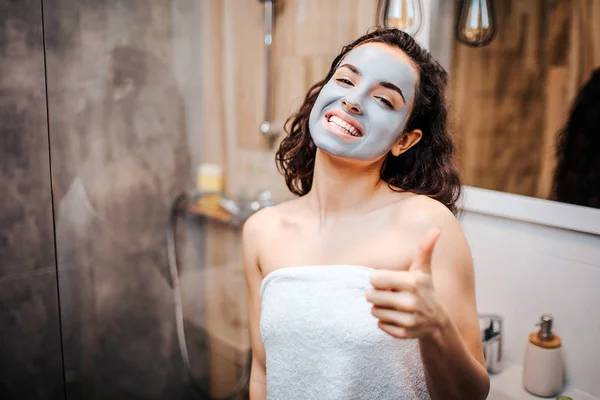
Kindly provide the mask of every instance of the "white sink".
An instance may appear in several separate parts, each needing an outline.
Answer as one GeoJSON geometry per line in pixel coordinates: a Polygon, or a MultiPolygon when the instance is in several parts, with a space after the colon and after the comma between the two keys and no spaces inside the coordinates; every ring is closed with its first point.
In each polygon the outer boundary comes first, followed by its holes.
{"type": "Polygon", "coordinates": [[[489,394],[487,398],[489,400],[520,400],[519,398],[509,395],[508,395],[501,391],[496,389],[497,388],[492,387],[489,394]]]}
{"type": "MultiPolygon", "coordinates": [[[[523,388],[522,381],[522,367],[517,365],[507,365],[501,373],[490,375],[491,389],[487,399],[490,400],[538,400],[543,399],[529,393],[523,388]]],[[[572,397],[575,400],[600,400],[600,399],[578,390],[574,388],[566,387],[560,395],[572,397]]],[[[559,396],[549,398],[554,399],[559,396]]]]}

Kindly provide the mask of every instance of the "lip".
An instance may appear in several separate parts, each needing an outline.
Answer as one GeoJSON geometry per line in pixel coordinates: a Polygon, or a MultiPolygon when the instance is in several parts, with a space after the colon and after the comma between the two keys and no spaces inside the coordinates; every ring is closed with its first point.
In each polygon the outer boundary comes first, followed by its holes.
{"type": "Polygon", "coordinates": [[[335,116],[341,119],[345,122],[351,125],[359,132],[360,136],[357,137],[349,135],[348,136],[358,139],[364,137],[364,130],[360,123],[353,118],[348,114],[340,110],[335,109],[326,112],[324,116],[325,122],[329,123],[329,119],[331,116],[335,116]]]}

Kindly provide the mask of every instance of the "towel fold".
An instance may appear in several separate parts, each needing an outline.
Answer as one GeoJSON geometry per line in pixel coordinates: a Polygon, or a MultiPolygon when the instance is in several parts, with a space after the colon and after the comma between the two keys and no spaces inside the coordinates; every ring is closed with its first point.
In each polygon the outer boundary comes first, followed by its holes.
{"type": "Polygon", "coordinates": [[[267,275],[263,280],[260,291],[262,298],[260,328],[266,354],[267,400],[328,399],[343,400],[396,400],[400,399],[415,400],[429,399],[417,339],[396,339],[378,328],[376,319],[371,313],[371,304],[365,300],[365,291],[371,287],[369,277],[375,270],[367,267],[347,265],[328,265],[324,266],[288,267],[279,269],[267,275]]]}

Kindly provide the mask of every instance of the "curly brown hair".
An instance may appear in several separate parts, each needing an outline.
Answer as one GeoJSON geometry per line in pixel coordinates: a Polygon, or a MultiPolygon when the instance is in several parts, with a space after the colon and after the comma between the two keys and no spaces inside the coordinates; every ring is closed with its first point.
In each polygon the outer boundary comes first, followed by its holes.
{"type": "Polygon", "coordinates": [[[312,185],[316,153],[316,148],[309,131],[309,118],[311,110],[323,86],[331,79],[340,63],[351,50],[360,45],[374,42],[383,43],[401,50],[411,59],[419,74],[419,81],[410,115],[405,127],[405,133],[419,128],[423,133],[421,140],[397,158],[388,152],[381,169],[381,177],[394,191],[407,191],[428,196],[441,202],[456,215],[458,211],[457,203],[461,193],[461,184],[454,157],[454,146],[448,123],[448,108],[446,100],[447,73],[439,63],[408,34],[397,29],[383,29],[379,28],[361,37],[343,48],[341,52],[333,61],[326,77],[312,86],[309,90],[298,112],[288,119],[285,126],[288,134],[281,143],[276,155],[277,168],[284,176],[288,187],[292,193],[302,196],[309,192],[312,185]]]}

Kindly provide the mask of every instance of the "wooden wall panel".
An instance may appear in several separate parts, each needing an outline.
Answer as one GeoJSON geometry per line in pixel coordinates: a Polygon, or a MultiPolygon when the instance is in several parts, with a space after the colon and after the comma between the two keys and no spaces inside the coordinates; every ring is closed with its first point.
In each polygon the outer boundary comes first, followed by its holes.
{"type": "Polygon", "coordinates": [[[600,32],[596,21],[600,21],[600,3],[592,0],[497,0],[498,34],[492,45],[478,49],[469,48],[454,42],[452,64],[450,71],[450,98],[455,112],[459,162],[464,182],[469,185],[542,198],[551,198],[552,177],[555,165],[555,149],[556,135],[565,123],[572,102],[581,86],[589,77],[592,70],[600,66],[600,32]]]}
{"type": "Polygon", "coordinates": [[[542,0],[515,3],[511,4],[505,1],[498,2],[498,17],[501,27],[495,41],[488,47],[477,49],[456,45],[452,65],[451,95],[458,122],[457,126],[461,139],[460,165],[467,183],[477,182],[477,186],[492,189],[499,184],[521,194],[530,193],[535,186],[537,155],[530,150],[539,147],[543,109],[535,100],[540,98],[543,87],[542,71],[538,69],[543,55],[540,37],[539,15],[543,9],[542,0]]]}
{"type": "Polygon", "coordinates": [[[223,134],[224,126],[223,104],[219,101],[215,101],[216,95],[223,93],[224,86],[223,79],[222,51],[223,45],[223,12],[220,1],[203,1],[201,8],[201,22],[203,39],[202,56],[202,66],[198,69],[202,70],[202,86],[199,94],[202,98],[202,109],[197,111],[203,114],[202,124],[204,131],[200,133],[203,146],[201,152],[203,161],[222,165],[226,167],[224,161],[225,153],[224,149],[225,139],[223,134]]]}

